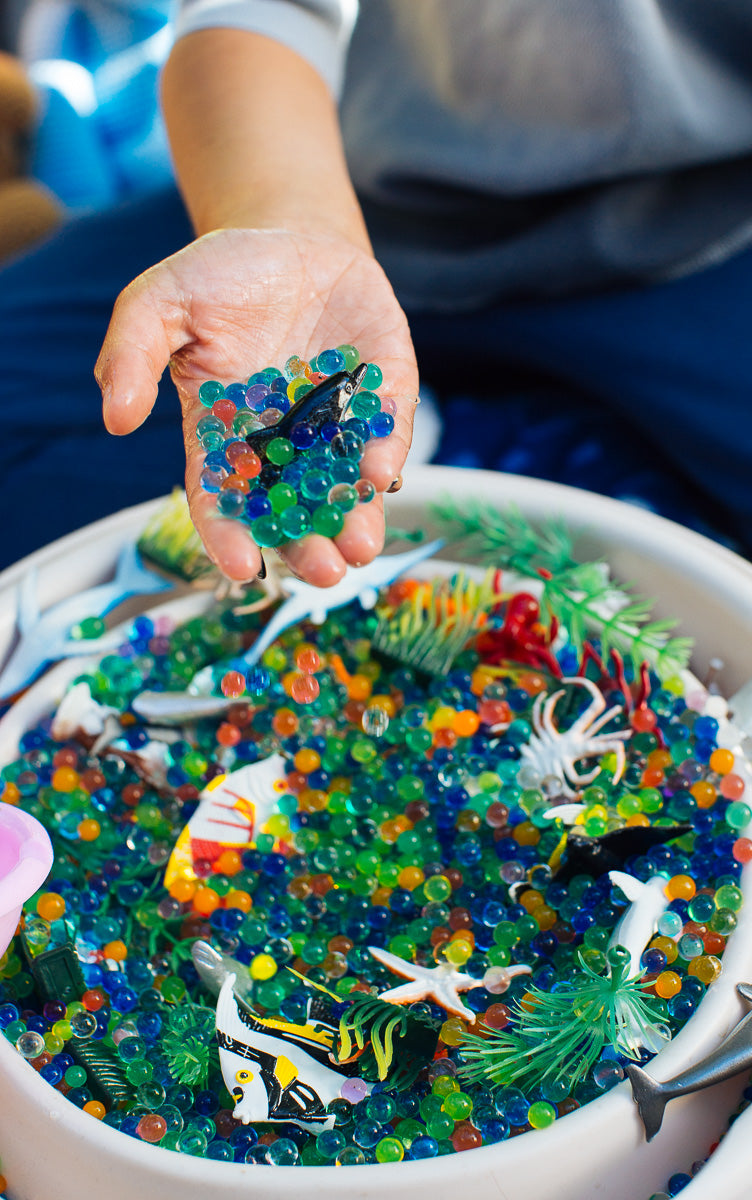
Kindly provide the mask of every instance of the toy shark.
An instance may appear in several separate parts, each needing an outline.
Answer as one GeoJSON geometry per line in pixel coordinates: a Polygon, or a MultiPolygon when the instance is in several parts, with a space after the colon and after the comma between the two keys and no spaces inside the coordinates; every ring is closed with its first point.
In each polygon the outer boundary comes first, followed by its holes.
{"type": "Polygon", "coordinates": [[[268,442],[277,437],[288,438],[295,424],[306,422],[318,430],[328,422],[337,422],[341,420],[354,394],[359,388],[368,368],[368,364],[362,363],[351,372],[342,371],[331,376],[313,388],[290,408],[274,425],[251,432],[246,436],[246,441],[256,453],[262,453],[268,442]]]}
{"type": "Polygon", "coordinates": [[[131,706],[134,712],[144,720],[160,725],[183,725],[220,715],[239,702],[237,699],[220,696],[193,695],[187,692],[172,692],[144,691],[135,697],[131,706]]]}
{"type": "MultiPolygon", "coordinates": [[[[311,997],[306,1024],[288,1023],[279,1018],[259,1018],[241,1005],[233,990],[236,976],[230,973],[222,984],[216,1010],[216,1026],[220,1065],[224,1081],[235,1102],[233,1116],[245,1124],[252,1122],[292,1123],[316,1132],[333,1127],[335,1117],[327,1112],[327,1104],[341,1096],[343,1084],[358,1070],[354,1063],[337,1064],[331,1055],[337,1034],[337,1022],[315,1011],[325,1005],[315,997],[311,997]]],[[[363,1081],[363,1094],[370,1092],[372,1085],[363,1081]]]]}
{"type": "Polygon", "coordinates": [[[277,753],[265,759],[213,779],[200,795],[198,807],[178,837],[167,865],[163,886],[168,889],[177,878],[196,879],[195,864],[199,860],[215,863],[225,849],[245,850],[253,844],[254,833],[260,831],[276,809],[279,796],[285,789],[286,760],[277,753]]]}
{"type": "MultiPolygon", "coordinates": [[[[651,847],[671,841],[692,831],[691,825],[656,826],[627,826],[596,837],[589,837],[580,826],[574,825],[569,830],[563,851],[561,865],[553,869],[557,882],[567,882],[576,875],[583,874],[596,878],[622,867],[627,860],[633,857],[646,854],[651,847]]],[[[567,805],[548,810],[547,815],[557,816],[564,810],[576,807],[567,805]]],[[[568,818],[564,815],[565,824],[568,818]]]]}
{"type": "Polygon", "coordinates": [[[379,589],[391,583],[406,571],[435,554],[445,543],[441,540],[437,540],[400,554],[378,557],[365,567],[349,567],[341,580],[330,588],[319,588],[295,578],[283,579],[282,585],[288,597],[277,610],[243,658],[247,667],[254,665],[265,651],[287,627],[305,619],[321,625],[329,612],[358,599],[364,608],[372,608],[377,601],[379,589]]]}
{"type": "Polygon", "coordinates": [[[111,631],[96,639],[75,639],[69,636],[71,628],[86,617],[105,615],[128,597],[162,592],[173,587],[170,583],[144,566],[135,545],[129,542],[120,553],[114,579],[64,599],[40,614],[37,598],[37,569],[32,569],[24,578],[19,587],[17,624],[21,637],[0,674],[0,697],[12,696],[31,683],[46,665],[64,658],[106,651],[120,644],[123,640],[122,631],[111,631]]]}
{"type": "MultiPolygon", "coordinates": [[[[674,1098],[712,1086],[743,1072],[748,1072],[752,1066],[752,1012],[745,1015],[715,1050],[697,1063],[665,1082],[656,1081],[637,1065],[627,1065],[626,1071],[645,1131],[647,1141],[651,1141],[661,1127],[666,1104],[674,1098]]],[[[752,1004],[752,985],[741,983],[737,985],[738,994],[752,1004]]]]}

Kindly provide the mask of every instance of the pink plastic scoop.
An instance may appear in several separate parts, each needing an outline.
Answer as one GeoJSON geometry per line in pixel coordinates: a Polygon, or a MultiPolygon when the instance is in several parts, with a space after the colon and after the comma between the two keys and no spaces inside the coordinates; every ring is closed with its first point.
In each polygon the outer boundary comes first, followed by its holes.
{"type": "Polygon", "coordinates": [[[44,828],[37,820],[16,807],[0,802],[0,957],[4,954],[17,928],[23,904],[40,886],[50,871],[53,859],[52,845],[44,828]]]}

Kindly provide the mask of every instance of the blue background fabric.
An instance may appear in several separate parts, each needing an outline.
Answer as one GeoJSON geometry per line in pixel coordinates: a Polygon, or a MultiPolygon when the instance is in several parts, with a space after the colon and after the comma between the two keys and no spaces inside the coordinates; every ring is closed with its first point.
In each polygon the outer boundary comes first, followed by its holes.
{"type": "MultiPolygon", "coordinates": [[[[422,375],[435,389],[442,404],[444,427],[436,462],[508,470],[555,480],[629,499],[748,549],[752,543],[752,342],[748,334],[752,300],[752,252],[745,252],[721,265],[673,282],[574,299],[519,303],[457,316],[409,313],[422,375]]],[[[169,378],[163,380],[157,405],[146,425],[128,438],[111,438],[102,426],[100,399],[92,371],[116,295],[136,274],[185,244],[193,236],[177,191],[169,187],[70,222],[43,244],[0,271],[0,404],[4,429],[0,444],[0,504],[5,515],[0,562],[3,566],[68,531],[123,507],[166,492],[182,481],[183,455],[177,398],[169,378]]]]}

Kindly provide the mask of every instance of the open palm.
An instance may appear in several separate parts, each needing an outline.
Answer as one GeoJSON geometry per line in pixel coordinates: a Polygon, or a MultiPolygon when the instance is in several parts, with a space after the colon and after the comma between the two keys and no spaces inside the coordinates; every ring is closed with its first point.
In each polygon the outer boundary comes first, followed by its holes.
{"type": "MultiPolygon", "coordinates": [[[[155,401],[159,379],[168,363],[180,396],[187,456],[186,488],[194,523],[211,557],[230,578],[247,580],[259,573],[260,555],[244,525],[217,515],[215,497],[203,491],[199,481],[204,454],[195,436],[196,421],[206,412],[198,400],[199,385],[210,377],[229,384],[267,366],[281,365],[294,353],[306,358],[343,343],[355,344],[363,361],[377,362],[383,373],[383,394],[391,396],[398,407],[391,436],[368,444],[360,469],[381,494],[399,474],[409,448],[418,377],[407,321],[381,268],[371,256],[344,239],[274,230],[229,230],[208,234],[138,277],[119,297],[95,370],[103,392],[105,424],[112,434],[129,434],[146,419],[155,401]]],[[[313,534],[284,548],[284,556],[296,574],[322,587],[340,579],[348,563],[363,564],[377,555],[383,543],[383,500],[379,497],[348,514],[343,531],[334,541],[313,534]]]]}

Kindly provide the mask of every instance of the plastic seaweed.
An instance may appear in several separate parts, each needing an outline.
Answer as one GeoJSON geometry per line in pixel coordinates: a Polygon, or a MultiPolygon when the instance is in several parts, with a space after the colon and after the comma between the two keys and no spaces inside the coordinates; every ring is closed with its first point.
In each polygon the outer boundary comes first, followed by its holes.
{"type": "Polygon", "coordinates": [[[166,1016],[165,1027],[161,1037],[161,1048],[165,1055],[173,1078],[180,1084],[202,1088],[206,1087],[216,1048],[214,1035],[215,1015],[213,1010],[202,1005],[186,1004],[170,1010],[166,1016]]]}
{"type": "Polygon", "coordinates": [[[345,1062],[357,1056],[360,1074],[365,1079],[388,1080],[390,1086],[399,1089],[407,1088],[414,1082],[420,1071],[433,1056],[437,1045],[439,1023],[431,1019],[392,1004],[370,994],[356,993],[348,996],[348,1007],[340,1018],[336,1056],[338,1062],[345,1062]]]}
{"type": "Polygon", "coordinates": [[[170,497],[149,521],[138,540],[137,546],[141,555],[169,574],[191,583],[216,574],[216,569],[207,556],[202,543],[191,519],[185,492],[179,488],[175,488],[170,497]]]}
{"type": "Polygon", "coordinates": [[[507,1086],[519,1084],[527,1088],[539,1086],[545,1081],[567,1081],[573,1087],[586,1078],[607,1045],[630,1058],[640,1058],[638,1032],[649,1031],[653,1042],[670,1036],[662,1023],[659,1001],[642,991],[641,977],[628,978],[630,955],[622,946],[614,946],[607,953],[608,970],[604,975],[591,970],[581,952],[582,974],[547,993],[532,985],[521,1002],[512,1003],[513,1022],[503,1029],[486,1029],[485,1036],[466,1034],[460,1046],[463,1061],[460,1072],[467,1081],[507,1086]]]}

